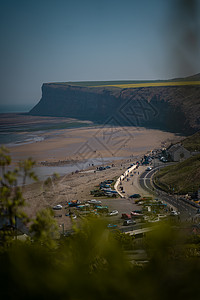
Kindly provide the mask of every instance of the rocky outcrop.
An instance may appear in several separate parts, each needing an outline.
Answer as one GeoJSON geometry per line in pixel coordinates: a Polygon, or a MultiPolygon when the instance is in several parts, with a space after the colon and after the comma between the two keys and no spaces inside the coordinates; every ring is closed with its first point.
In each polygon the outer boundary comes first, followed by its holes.
{"type": "Polygon", "coordinates": [[[112,124],[121,126],[125,125],[136,126],[145,126],[151,128],[157,128],[174,132],[178,132],[190,134],[200,129],[200,86],[182,86],[158,87],[128,88],[124,89],[113,87],[103,87],[105,86],[94,87],[78,86],[66,83],[50,83],[42,85],[42,97],[38,104],[30,111],[31,115],[47,116],[68,117],[94,121],[96,123],[112,124]]]}

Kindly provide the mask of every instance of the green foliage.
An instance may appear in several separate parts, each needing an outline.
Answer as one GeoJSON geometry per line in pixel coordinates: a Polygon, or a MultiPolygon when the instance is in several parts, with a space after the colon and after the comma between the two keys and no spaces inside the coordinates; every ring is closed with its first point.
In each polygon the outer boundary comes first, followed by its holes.
{"type": "Polygon", "coordinates": [[[197,191],[200,183],[200,155],[196,155],[182,162],[178,163],[175,165],[164,168],[157,173],[156,174],[154,178],[155,182],[168,192],[172,192],[172,187],[176,193],[185,193],[185,194],[192,191],[197,191]]]}
{"type": "MultiPolygon", "coordinates": [[[[74,224],[74,233],[67,237],[58,238],[58,228],[51,209],[39,211],[30,228],[32,238],[25,242],[13,241],[9,247],[1,247],[0,255],[1,277],[0,286],[2,299],[43,299],[102,300],[120,299],[151,300],[169,300],[172,296],[178,300],[186,297],[191,300],[197,299],[200,292],[199,281],[200,264],[199,237],[185,239],[184,232],[165,223],[160,227],[155,226],[151,233],[147,233],[144,243],[148,262],[139,267],[131,263],[125,255],[124,250],[132,249],[134,242],[134,237],[117,232],[110,232],[106,227],[106,221],[92,217],[84,220],[77,228],[74,224]]],[[[11,163],[6,150],[0,149],[2,173],[0,190],[1,196],[1,214],[12,218],[20,214],[20,210],[24,205],[24,201],[21,188],[17,186],[17,178],[23,168],[27,176],[32,176],[31,172],[32,161],[21,164],[19,169],[7,172],[6,168],[11,163]]],[[[12,231],[5,232],[6,237],[12,237],[12,231]]]]}
{"type": "Polygon", "coordinates": [[[47,178],[44,182],[45,185],[47,186],[51,184],[52,182],[52,181],[51,177],[47,177],[47,178]]]}
{"type": "Polygon", "coordinates": [[[58,227],[57,223],[54,218],[54,214],[53,211],[49,208],[38,211],[35,219],[30,227],[30,233],[32,233],[32,236],[34,241],[42,244],[50,248],[52,248],[56,247],[56,243],[55,241],[59,236],[58,231],[58,227]]]}
{"type": "Polygon", "coordinates": [[[194,256],[195,252],[192,248],[190,252],[184,247],[185,241],[182,234],[178,230],[166,225],[160,228],[155,228],[146,240],[146,249],[148,256],[148,262],[141,267],[131,264],[123,252],[115,236],[107,230],[104,222],[98,219],[85,220],[80,228],[77,228],[74,234],[68,237],[64,237],[58,241],[58,247],[52,250],[37,243],[21,243],[17,242],[10,248],[0,254],[0,259],[1,271],[4,275],[0,282],[2,298],[14,299],[78,299],[82,300],[87,299],[93,299],[98,300],[102,299],[109,300],[113,299],[158,300],[162,299],[167,300],[172,297],[178,300],[182,300],[184,296],[191,300],[197,299],[200,291],[199,283],[200,261],[194,256]]]}
{"type": "Polygon", "coordinates": [[[53,180],[59,179],[60,175],[58,173],[54,172],[53,175],[53,180]]]}
{"type": "Polygon", "coordinates": [[[0,182],[0,215],[1,219],[5,224],[9,224],[9,226],[4,225],[4,229],[0,231],[0,237],[1,243],[5,244],[9,243],[10,238],[12,239],[16,231],[16,218],[20,218],[23,222],[27,222],[28,218],[22,209],[25,205],[25,201],[22,194],[22,186],[18,186],[18,180],[21,176],[23,184],[25,184],[27,177],[31,178],[35,180],[37,179],[32,169],[35,163],[31,158],[19,163],[19,167],[15,168],[11,170],[6,169],[11,165],[11,158],[8,151],[5,147],[0,147],[0,169],[1,173],[0,182]]]}
{"type": "Polygon", "coordinates": [[[187,239],[187,243],[194,244],[199,244],[200,246],[200,235],[192,234],[194,235],[190,235],[187,239]]]}
{"type": "Polygon", "coordinates": [[[123,248],[122,249],[126,250],[130,250],[134,249],[134,244],[135,238],[132,234],[132,237],[130,234],[126,234],[119,231],[116,231],[114,235],[114,238],[118,241],[119,245],[123,248]]]}
{"type": "Polygon", "coordinates": [[[47,177],[47,178],[44,182],[44,183],[47,187],[52,185],[53,181],[54,181],[59,178],[59,174],[55,173],[52,174],[54,175],[47,177]]]}
{"type": "Polygon", "coordinates": [[[36,162],[31,159],[33,158],[29,158],[23,161],[19,162],[19,167],[21,172],[22,171],[23,184],[27,183],[26,182],[27,177],[28,177],[36,181],[38,180],[37,176],[35,174],[32,170],[33,166],[34,168],[35,163],[36,162]]]}
{"type": "Polygon", "coordinates": [[[199,131],[194,134],[188,137],[181,142],[182,144],[187,150],[192,151],[200,151],[200,131],[199,131]]]}
{"type": "Polygon", "coordinates": [[[0,148],[0,166],[3,167],[10,165],[11,161],[11,158],[9,154],[8,156],[9,150],[3,146],[0,148]]]}

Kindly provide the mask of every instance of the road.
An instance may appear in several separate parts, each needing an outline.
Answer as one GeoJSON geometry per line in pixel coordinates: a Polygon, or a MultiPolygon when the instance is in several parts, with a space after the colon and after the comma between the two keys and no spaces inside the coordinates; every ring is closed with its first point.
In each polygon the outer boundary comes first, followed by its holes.
{"type": "Polygon", "coordinates": [[[195,215],[196,217],[197,208],[192,206],[192,205],[180,198],[179,196],[175,195],[168,194],[160,190],[156,189],[153,183],[153,176],[155,172],[159,169],[168,165],[170,164],[163,164],[156,167],[155,167],[150,171],[146,171],[141,174],[139,178],[139,183],[142,189],[155,196],[168,204],[174,209],[178,210],[180,212],[181,220],[184,220],[194,218],[195,215]]]}

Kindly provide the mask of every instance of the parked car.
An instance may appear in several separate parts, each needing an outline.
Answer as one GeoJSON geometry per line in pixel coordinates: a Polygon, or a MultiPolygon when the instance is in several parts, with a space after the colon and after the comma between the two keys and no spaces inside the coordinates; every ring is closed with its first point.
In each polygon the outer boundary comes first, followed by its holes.
{"type": "Polygon", "coordinates": [[[168,162],[168,161],[165,157],[161,157],[160,160],[160,161],[164,162],[168,162]]]}
{"type": "Polygon", "coordinates": [[[130,195],[129,198],[140,198],[142,196],[139,194],[132,194],[134,195],[130,195]]]}
{"type": "Polygon", "coordinates": [[[135,220],[127,219],[129,220],[125,220],[124,219],[123,226],[127,226],[136,224],[136,221],[135,220]]]}
{"type": "Polygon", "coordinates": [[[132,211],[131,213],[131,217],[132,216],[136,218],[140,218],[143,217],[143,214],[139,212],[135,211],[132,211]]]}
{"type": "Polygon", "coordinates": [[[98,206],[97,204],[96,208],[97,212],[102,213],[108,213],[108,206],[98,206]]]}
{"type": "Polygon", "coordinates": [[[107,228],[116,229],[117,227],[117,225],[115,224],[109,224],[108,223],[107,228]]]}
{"type": "Polygon", "coordinates": [[[105,192],[105,196],[115,198],[117,197],[117,193],[107,192],[105,192]]]}
{"type": "Polygon", "coordinates": [[[147,167],[146,171],[148,171],[152,170],[152,167],[147,167]]]}
{"type": "Polygon", "coordinates": [[[131,215],[126,213],[122,213],[122,217],[120,218],[127,220],[127,219],[131,219],[131,215]]]}
{"type": "Polygon", "coordinates": [[[99,166],[101,167],[97,167],[97,170],[101,171],[107,169],[105,167],[99,166]]]}
{"type": "Polygon", "coordinates": [[[103,203],[99,200],[94,199],[86,201],[90,204],[99,204],[103,203]]]}
{"type": "Polygon", "coordinates": [[[55,206],[52,208],[55,210],[61,210],[62,209],[62,205],[59,204],[55,206]]]}
{"type": "Polygon", "coordinates": [[[157,218],[149,219],[148,222],[151,223],[159,222],[160,220],[160,218],[158,216],[157,218]]]}
{"type": "Polygon", "coordinates": [[[91,193],[90,194],[96,197],[104,196],[104,191],[100,190],[93,190],[89,192],[91,193]]]}
{"type": "Polygon", "coordinates": [[[70,202],[68,202],[68,206],[71,207],[77,207],[80,203],[81,205],[81,202],[77,200],[73,200],[70,202]]]}
{"type": "Polygon", "coordinates": [[[115,180],[105,180],[104,183],[110,184],[115,180]]]}
{"type": "Polygon", "coordinates": [[[119,212],[117,210],[113,210],[113,211],[109,213],[109,216],[114,216],[118,215],[119,212]]]}
{"type": "Polygon", "coordinates": [[[172,210],[174,211],[171,211],[170,215],[173,216],[177,216],[181,213],[177,211],[172,210]]]}

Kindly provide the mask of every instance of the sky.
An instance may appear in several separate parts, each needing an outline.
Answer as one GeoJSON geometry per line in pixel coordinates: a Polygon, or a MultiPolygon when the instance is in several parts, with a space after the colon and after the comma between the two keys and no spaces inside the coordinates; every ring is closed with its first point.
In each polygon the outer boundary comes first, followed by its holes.
{"type": "Polygon", "coordinates": [[[194,0],[105,0],[47,0],[1,0],[0,7],[0,39],[1,43],[0,52],[0,106],[6,105],[11,107],[27,105],[27,109],[33,107],[41,99],[41,87],[43,83],[49,82],[115,80],[142,80],[167,79],[192,75],[200,72],[200,0],[194,0]]]}

